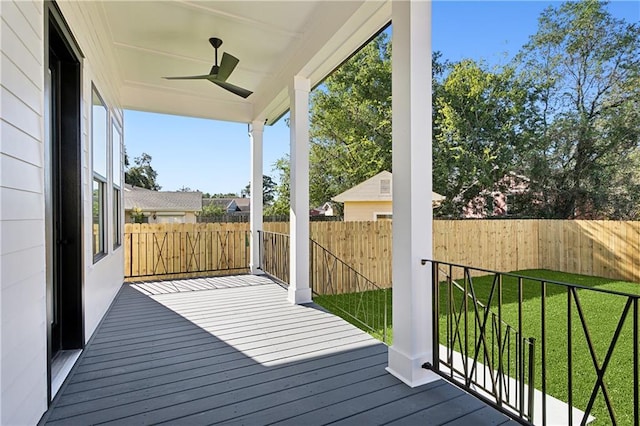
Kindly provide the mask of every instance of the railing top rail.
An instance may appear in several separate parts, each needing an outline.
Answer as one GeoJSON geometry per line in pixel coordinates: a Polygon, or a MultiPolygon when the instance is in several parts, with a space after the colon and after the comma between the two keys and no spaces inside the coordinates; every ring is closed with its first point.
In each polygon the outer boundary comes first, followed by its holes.
{"type": "Polygon", "coordinates": [[[427,262],[432,263],[444,264],[456,267],[470,269],[476,271],[485,272],[489,274],[498,274],[505,276],[540,282],[578,289],[583,289],[608,294],[627,297],[633,299],[640,300],[640,294],[629,293],[615,290],[603,289],[596,287],[590,287],[578,284],[567,283],[558,281],[523,275],[506,272],[502,272],[481,268],[472,267],[454,263],[443,261],[428,259],[421,259],[422,263],[426,264],[427,262]]]}
{"type": "Polygon", "coordinates": [[[355,273],[358,277],[362,279],[366,282],[370,284],[378,290],[382,290],[382,288],[365,276],[359,272],[354,268],[350,265],[335,255],[329,250],[325,247],[320,244],[316,241],[310,238],[310,242],[320,248],[339,263],[355,273]]]}
{"type": "Polygon", "coordinates": [[[289,237],[289,234],[282,233],[270,231],[261,230],[257,232],[259,232],[265,234],[269,234],[276,235],[280,236],[289,237]]]}

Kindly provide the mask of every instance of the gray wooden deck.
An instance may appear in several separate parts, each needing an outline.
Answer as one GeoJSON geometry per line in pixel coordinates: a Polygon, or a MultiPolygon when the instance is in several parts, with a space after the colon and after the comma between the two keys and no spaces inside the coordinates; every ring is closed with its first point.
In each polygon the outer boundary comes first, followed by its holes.
{"type": "Polygon", "coordinates": [[[343,320],[312,306],[292,306],[286,300],[286,290],[264,277],[240,276],[198,280],[190,280],[123,286],[111,308],[44,418],[49,425],[117,424],[273,424],[310,425],[319,424],[482,425],[510,423],[507,417],[444,381],[437,381],[413,390],[386,372],[387,347],[343,320]]]}

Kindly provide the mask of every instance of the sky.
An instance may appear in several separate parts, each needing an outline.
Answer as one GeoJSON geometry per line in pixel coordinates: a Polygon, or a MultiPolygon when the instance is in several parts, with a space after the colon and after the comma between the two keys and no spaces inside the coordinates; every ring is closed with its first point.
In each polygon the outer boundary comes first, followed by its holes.
{"type": "MultiPolygon", "coordinates": [[[[211,193],[239,193],[250,181],[250,150],[247,124],[217,121],[125,110],[124,141],[131,162],[144,151],[152,156],[151,165],[158,174],[157,182],[165,191],[174,191],[184,187],[211,193]]],[[[540,14],[547,6],[560,3],[544,1],[453,1],[435,0],[432,5],[432,48],[442,52],[444,59],[455,61],[467,58],[486,61],[490,65],[507,63],[537,30],[537,21],[540,14]]],[[[274,125],[265,127],[264,136],[264,173],[277,180],[277,174],[273,170],[274,161],[289,153],[289,129],[284,118],[274,125]]],[[[607,8],[615,17],[624,19],[628,22],[640,22],[640,0],[613,0],[607,8]]]]}

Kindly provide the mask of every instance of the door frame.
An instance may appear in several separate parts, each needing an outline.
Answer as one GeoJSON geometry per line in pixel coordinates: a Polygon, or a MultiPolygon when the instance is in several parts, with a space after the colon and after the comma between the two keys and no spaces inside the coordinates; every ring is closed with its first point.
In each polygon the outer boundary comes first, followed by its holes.
{"type": "Polygon", "coordinates": [[[47,349],[47,398],[50,405],[52,397],[51,383],[52,379],[53,342],[52,329],[54,297],[58,298],[58,318],[60,327],[59,350],[84,349],[84,251],[82,177],[82,135],[81,131],[82,107],[82,54],[57,4],[53,1],[45,1],[44,6],[44,130],[44,186],[45,208],[47,349]],[[51,50],[59,58],[54,65],[58,71],[59,77],[53,82],[49,76],[51,50]],[[52,110],[52,96],[57,96],[55,105],[52,110]]]}

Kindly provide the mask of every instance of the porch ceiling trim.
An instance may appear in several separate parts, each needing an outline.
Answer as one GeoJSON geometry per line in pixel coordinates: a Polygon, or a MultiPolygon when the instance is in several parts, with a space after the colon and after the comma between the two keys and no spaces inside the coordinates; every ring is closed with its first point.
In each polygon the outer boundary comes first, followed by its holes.
{"type": "Polygon", "coordinates": [[[119,87],[121,106],[127,109],[239,122],[265,121],[271,125],[289,109],[288,87],[295,75],[307,78],[314,87],[391,20],[391,0],[317,1],[200,1],[179,0],[170,2],[103,2],[99,10],[106,29],[100,36],[106,37],[113,53],[115,73],[120,81],[119,87]],[[241,60],[228,82],[253,90],[254,94],[245,100],[203,81],[170,81],[160,78],[169,75],[205,74],[213,62],[213,52],[206,39],[212,36],[219,36],[224,42],[220,52],[227,51],[241,60]]]}

